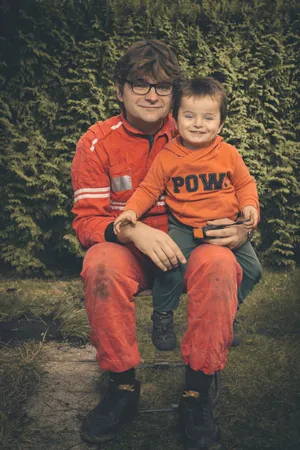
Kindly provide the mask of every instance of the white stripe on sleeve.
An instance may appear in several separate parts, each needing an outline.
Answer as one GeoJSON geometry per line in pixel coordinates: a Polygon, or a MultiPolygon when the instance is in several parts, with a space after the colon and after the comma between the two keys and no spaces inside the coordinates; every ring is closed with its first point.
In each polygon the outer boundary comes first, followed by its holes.
{"type": "Polygon", "coordinates": [[[125,206],[115,206],[111,205],[111,209],[114,210],[124,210],[125,208],[125,206]]]}
{"type": "Polygon", "coordinates": [[[77,195],[74,199],[74,202],[78,202],[76,201],[86,198],[109,198],[110,196],[110,194],[109,193],[103,194],[92,194],[88,193],[88,194],[77,195]]]}
{"type": "Polygon", "coordinates": [[[97,188],[83,188],[78,190],[74,192],[74,196],[76,196],[83,193],[93,193],[108,192],[110,191],[110,187],[108,186],[109,187],[97,188]]]}
{"type": "Polygon", "coordinates": [[[122,121],[119,121],[118,124],[111,126],[112,131],[113,130],[117,129],[122,125],[122,121]]]}
{"type": "Polygon", "coordinates": [[[92,146],[90,148],[91,151],[94,151],[95,149],[95,145],[97,144],[98,140],[96,137],[92,142],[92,146]]]}

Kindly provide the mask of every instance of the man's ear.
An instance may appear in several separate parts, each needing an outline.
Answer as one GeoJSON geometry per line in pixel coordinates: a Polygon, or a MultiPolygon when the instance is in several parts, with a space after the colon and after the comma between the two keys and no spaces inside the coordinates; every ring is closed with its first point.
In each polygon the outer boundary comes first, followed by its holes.
{"type": "Polygon", "coordinates": [[[119,83],[115,83],[116,92],[117,98],[120,102],[123,102],[123,85],[122,87],[119,83]]]}

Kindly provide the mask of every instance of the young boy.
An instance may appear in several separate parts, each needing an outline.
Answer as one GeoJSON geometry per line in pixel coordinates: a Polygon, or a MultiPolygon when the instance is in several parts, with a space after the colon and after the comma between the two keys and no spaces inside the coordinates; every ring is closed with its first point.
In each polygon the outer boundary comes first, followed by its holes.
{"type": "MultiPolygon", "coordinates": [[[[256,227],[259,219],[259,204],[255,180],[250,174],[239,153],[233,146],[225,143],[219,135],[226,117],[227,101],[223,86],[213,78],[204,77],[185,81],[174,97],[173,114],[179,133],[157,156],[144,180],[126,204],[125,211],[119,215],[114,224],[115,231],[119,232],[121,227],[130,222],[134,224],[157,200],[164,192],[169,210],[169,235],[177,244],[187,259],[193,250],[204,241],[203,228],[209,221],[226,217],[236,221],[241,215],[250,229],[256,227]]],[[[153,343],[159,350],[170,350],[176,347],[176,337],[173,330],[173,310],[178,307],[179,298],[184,288],[184,277],[186,264],[180,264],[170,271],[158,271],[153,287],[153,299],[154,311],[152,318],[154,326],[152,336],[153,343]]],[[[233,252],[242,268],[246,267],[254,272],[261,266],[249,241],[233,252]]]]}

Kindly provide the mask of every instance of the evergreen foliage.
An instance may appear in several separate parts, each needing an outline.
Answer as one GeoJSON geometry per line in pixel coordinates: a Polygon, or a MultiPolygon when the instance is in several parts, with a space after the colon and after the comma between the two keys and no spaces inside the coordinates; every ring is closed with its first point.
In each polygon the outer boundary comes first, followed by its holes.
{"type": "Polygon", "coordinates": [[[294,266],[300,241],[299,222],[299,85],[299,11],[296,0],[287,3],[282,0],[201,0],[171,0],[30,0],[4,0],[0,9],[4,18],[1,30],[0,101],[1,150],[0,159],[1,186],[0,261],[20,274],[57,274],[76,267],[83,253],[71,229],[72,193],[70,175],[70,167],[77,141],[90,125],[99,120],[103,120],[118,112],[112,81],[112,70],[116,61],[130,44],[138,39],[153,38],[162,39],[172,47],[187,75],[212,75],[224,83],[230,99],[229,119],[223,130],[224,138],[238,148],[257,181],[260,194],[262,218],[257,239],[257,247],[262,258],[275,265],[294,266]]]}

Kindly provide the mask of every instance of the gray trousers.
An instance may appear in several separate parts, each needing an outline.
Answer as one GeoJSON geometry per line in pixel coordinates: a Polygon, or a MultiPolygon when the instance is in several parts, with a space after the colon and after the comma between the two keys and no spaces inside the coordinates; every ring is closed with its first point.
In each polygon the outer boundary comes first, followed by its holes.
{"type": "MultiPolygon", "coordinates": [[[[180,296],[184,291],[184,277],[186,268],[186,264],[179,263],[178,267],[168,271],[164,272],[158,269],[154,281],[152,292],[154,310],[160,312],[164,312],[176,309],[179,304],[180,296]]],[[[238,291],[238,301],[240,305],[255,285],[260,280],[262,269],[256,254],[250,242],[247,242],[239,248],[233,251],[243,271],[243,278],[238,291]]],[[[179,247],[187,260],[194,249],[203,243],[203,240],[194,238],[192,229],[178,222],[174,217],[169,216],[169,235],[179,247]]]]}

